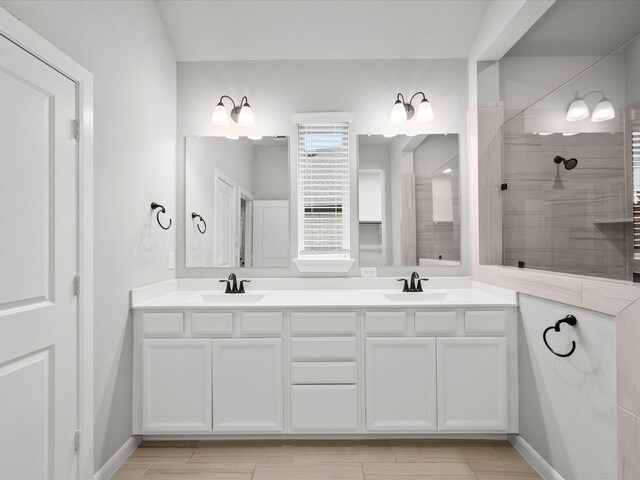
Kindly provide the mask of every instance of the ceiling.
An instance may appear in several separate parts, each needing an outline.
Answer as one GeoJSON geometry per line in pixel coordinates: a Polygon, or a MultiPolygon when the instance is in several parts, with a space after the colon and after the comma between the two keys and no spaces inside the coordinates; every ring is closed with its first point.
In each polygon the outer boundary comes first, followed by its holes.
{"type": "Polygon", "coordinates": [[[463,58],[467,57],[488,4],[488,0],[386,0],[370,1],[348,0],[261,0],[235,1],[155,0],[179,61],[336,59],[370,59],[463,58]]]}
{"type": "Polygon", "coordinates": [[[554,3],[540,19],[510,50],[505,56],[517,57],[586,56],[605,56],[640,33],[640,0],[559,0],[554,3]]]}

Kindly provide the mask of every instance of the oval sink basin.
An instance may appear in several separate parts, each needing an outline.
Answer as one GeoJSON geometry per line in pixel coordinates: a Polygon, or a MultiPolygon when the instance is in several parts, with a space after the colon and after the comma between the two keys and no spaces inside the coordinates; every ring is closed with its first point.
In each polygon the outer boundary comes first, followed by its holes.
{"type": "Polygon", "coordinates": [[[383,295],[388,299],[393,302],[406,303],[421,302],[430,302],[443,301],[447,297],[447,293],[437,292],[403,292],[399,293],[387,293],[383,295]]]}
{"type": "Polygon", "coordinates": [[[210,303],[254,303],[259,301],[264,298],[264,294],[202,294],[201,297],[203,302],[210,303]]]}

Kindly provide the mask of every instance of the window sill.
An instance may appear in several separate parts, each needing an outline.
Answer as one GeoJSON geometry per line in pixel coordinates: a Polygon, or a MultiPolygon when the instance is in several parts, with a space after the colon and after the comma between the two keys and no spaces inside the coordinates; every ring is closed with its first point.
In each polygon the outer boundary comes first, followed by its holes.
{"type": "Polygon", "coordinates": [[[355,259],[345,258],[328,259],[326,258],[319,259],[307,258],[297,258],[292,260],[300,272],[331,273],[345,273],[349,271],[354,263],[355,259]]]}

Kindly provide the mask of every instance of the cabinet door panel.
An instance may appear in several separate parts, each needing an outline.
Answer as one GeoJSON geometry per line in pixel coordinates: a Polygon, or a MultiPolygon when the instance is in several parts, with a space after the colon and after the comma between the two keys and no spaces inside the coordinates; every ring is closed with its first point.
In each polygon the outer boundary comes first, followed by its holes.
{"type": "Polygon", "coordinates": [[[214,431],[225,432],[283,432],[282,339],[273,339],[230,339],[213,341],[213,414],[214,418],[213,425],[214,431]]]}
{"type": "Polygon", "coordinates": [[[142,393],[143,417],[142,427],[144,432],[210,432],[212,427],[211,408],[211,341],[204,339],[143,339],[142,378],[143,386],[142,393]]]}
{"type": "Polygon", "coordinates": [[[497,338],[493,337],[481,338],[438,338],[438,429],[445,431],[486,431],[507,429],[507,357],[506,338],[497,338]]]}
{"type": "Polygon", "coordinates": [[[366,423],[368,431],[432,431],[436,429],[436,343],[434,338],[371,338],[366,340],[366,423]]]}
{"type": "Polygon", "coordinates": [[[357,385],[292,385],[291,406],[292,431],[300,432],[307,431],[319,432],[326,431],[334,431],[353,432],[358,431],[358,404],[357,385]]]}

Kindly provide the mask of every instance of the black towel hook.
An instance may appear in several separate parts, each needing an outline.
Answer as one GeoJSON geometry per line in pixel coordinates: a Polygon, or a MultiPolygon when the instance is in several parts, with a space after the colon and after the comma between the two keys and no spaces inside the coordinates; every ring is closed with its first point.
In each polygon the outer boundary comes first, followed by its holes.
{"type": "Polygon", "coordinates": [[[198,218],[199,220],[197,225],[198,231],[202,234],[206,233],[207,227],[206,222],[202,216],[194,212],[193,211],[191,216],[193,220],[194,219],[198,218]],[[204,225],[204,229],[203,231],[200,227],[200,222],[204,225]]]}
{"type": "Polygon", "coordinates": [[[569,352],[565,354],[560,354],[554,351],[550,346],[547,341],[546,336],[548,332],[552,329],[559,333],[561,324],[566,323],[571,326],[577,326],[577,320],[575,316],[569,313],[566,317],[556,322],[555,325],[549,327],[544,330],[543,335],[543,340],[548,349],[555,355],[561,357],[567,357],[571,356],[574,352],[576,348],[576,342],[572,340],[572,346],[569,352]]]}
{"type": "Polygon", "coordinates": [[[172,223],[172,219],[169,219],[169,223],[167,227],[163,226],[161,222],[159,217],[160,213],[166,213],[166,210],[164,206],[154,202],[151,203],[151,208],[152,210],[159,209],[156,215],[156,218],[159,225],[163,230],[167,230],[171,227],[172,223]]]}

